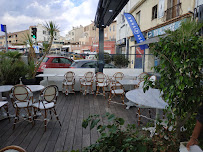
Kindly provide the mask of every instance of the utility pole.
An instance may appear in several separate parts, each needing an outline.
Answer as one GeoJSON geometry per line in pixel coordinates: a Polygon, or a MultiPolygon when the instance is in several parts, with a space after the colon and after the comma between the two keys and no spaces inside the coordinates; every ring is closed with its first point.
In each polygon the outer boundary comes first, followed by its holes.
{"type": "Polygon", "coordinates": [[[8,48],[7,35],[7,30],[6,25],[2,25],[1,23],[1,31],[4,32],[5,32],[5,36],[6,46],[6,52],[8,52],[8,48]]]}

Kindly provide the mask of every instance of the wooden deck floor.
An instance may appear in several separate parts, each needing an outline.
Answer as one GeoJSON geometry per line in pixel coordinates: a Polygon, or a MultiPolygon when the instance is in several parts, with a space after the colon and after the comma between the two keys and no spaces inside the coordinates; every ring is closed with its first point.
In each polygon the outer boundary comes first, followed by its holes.
{"type": "MultiPolygon", "coordinates": [[[[14,119],[12,117],[10,124],[8,119],[0,120],[0,149],[6,146],[11,145],[17,145],[22,147],[29,152],[48,152],[65,151],[69,151],[73,149],[80,149],[80,150],[84,147],[96,142],[99,135],[95,129],[91,130],[82,128],[82,123],[83,119],[87,118],[91,114],[104,114],[107,112],[113,113],[117,116],[125,119],[125,124],[137,124],[137,120],[136,116],[137,108],[133,107],[128,110],[125,109],[125,106],[116,104],[111,104],[108,109],[107,99],[102,96],[93,97],[95,95],[88,95],[84,96],[80,93],[78,91],[75,95],[73,94],[66,96],[64,94],[60,93],[57,103],[56,111],[62,124],[61,127],[55,118],[48,123],[47,130],[48,131],[44,132],[44,125],[43,121],[36,121],[35,125],[32,128],[32,124],[25,121],[17,124],[15,130],[12,129],[14,119]]],[[[10,106],[10,113],[14,114],[14,109],[10,106]]],[[[107,122],[105,119],[100,122],[106,124],[107,122]]],[[[142,119],[144,124],[146,123],[146,119],[142,119]]]]}

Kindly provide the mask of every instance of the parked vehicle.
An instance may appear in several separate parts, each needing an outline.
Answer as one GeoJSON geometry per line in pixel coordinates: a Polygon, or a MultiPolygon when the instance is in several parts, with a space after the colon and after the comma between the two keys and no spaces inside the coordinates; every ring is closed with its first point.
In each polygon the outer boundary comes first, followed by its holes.
{"type": "MultiPolygon", "coordinates": [[[[98,72],[99,68],[98,60],[75,60],[70,67],[71,68],[95,68],[95,71],[98,72]]],[[[112,64],[108,63],[110,64],[104,64],[104,68],[118,68],[112,64]]]]}
{"type": "Polygon", "coordinates": [[[66,55],[73,60],[77,60],[84,59],[82,55],[78,54],[68,54],[70,55],[66,55]]]}
{"type": "Polygon", "coordinates": [[[43,72],[44,68],[69,68],[73,61],[74,60],[67,58],[69,57],[59,56],[46,56],[42,62],[37,72],[40,73],[38,72],[43,72]]]}

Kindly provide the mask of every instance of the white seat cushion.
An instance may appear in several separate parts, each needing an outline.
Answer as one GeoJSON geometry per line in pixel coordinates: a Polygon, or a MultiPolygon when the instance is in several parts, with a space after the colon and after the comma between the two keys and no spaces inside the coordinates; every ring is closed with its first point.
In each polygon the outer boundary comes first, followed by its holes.
{"type": "Polygon", "coordinates": [[[114,94],[123,94],[124,92],[124,90],[122,89],[118,89],[114,90],[111,90],[111,93],[114,94]]]}
{"type": "Polygon", "coordinates": [[[33,106],[32,105],[32,101],[31,100],[29,101],[23,102],[19,101],[15,101],[14,107],[16,107],[17,104],[17,107],[22,108],[33,106]]]}
{"type": "Polygon", "coordinates": [[[45,101],[43,101],[43,103],[42,102],[37,102],[37,103],[35,103],[32,106],[40,109],[49,109],[49,108],[53,108],[54,107],[54,102],[50,102],[49,104],[48,102],[45,101]],[[43,103],[45,103],[43,104],[43,103]],[[45,106],[45,107],[44,107],[45,106]]]}
{"type": "Polygon", "coordinates": [[[90,82],[83,82],[80,84],[85,85],[92,85],[92,83],[90,82]]]}
{"type": "Polygon", "coordinates": [[[97,86],[101,87],[109,85],[106,83],[98,83],[97,86]]]}
{"type": "Polygon", "coordinates": [[[72,82],[63,82],[64,85],[72,85],[74,83],[72,82]]]}

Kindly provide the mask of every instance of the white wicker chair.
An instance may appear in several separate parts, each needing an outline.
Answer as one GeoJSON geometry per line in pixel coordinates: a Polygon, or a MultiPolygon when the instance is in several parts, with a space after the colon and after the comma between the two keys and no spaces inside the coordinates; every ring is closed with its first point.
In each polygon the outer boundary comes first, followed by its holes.
{"type": "Polygon", "coordinates": [[[36,117],[36,112],[39,111],[41,112],[44,117],[44,127],[46,132],[47,122],[47,114],[49,110],[51,117],[52,120],[52,114],[51,112],[53,111],[56,117],[56,118],[59,122],[59,123],[61,127],[61,123],[56,112],[55,107],[57,101],[58,93],[58,87],[55,85],[52,85],[48,86],[41,91],[39,98],[39,102],[34,103],[32,106],[34,109],[34,120],[36,117]],[[44,115],[43,113],[44,110],[44,115]]]}
{"type": "Polygon", "coordinates": [[[62,92],[66,94],[67,96],[68,94],[69,93],[76,93],[74,91],[75,77],[75,73],[71,71],[69,71],[64,75],[64,79],[62,83],[62,92]],[[69,88],[71,85],[72,91],[73,92],[69,91],[69,88]]]}
{"type": "Polygon", "coordinates": [[[33,103],[33,94],[31,90],[31,89],[24,85],[15,85],[11,90],[10,96],[13,106],[15,109],[15,118],[13,126],[13,129],[15,129],[15,126],[21,115],[23,116],[24,120],[28,120],[26,119],[24,119],[28,117],[28,119],[30,122],[34,122],[32,120],[32,114],[31,110],[32,111],[31,107],[33,103]],[[23,109],[26,111],[26,115],[28,115],[29,116],[25,116],[21,114],[20,115],[20,110],[23,109]]]}
{"type": "Polygon", "coordinates": [[[80,79],[80,86],[81,84],[80,91],[82,92],[83,92],[83,94],[86,95],[88,90],[86,89],[91,88],[91,93],[93,93],[93,88],[94,74],[93,72],[86,72],[84,76],[84,78],[80,78],[79,81],[80,79]],[[84,92],[82,91],[82,89],[84,86],[85,88],[84,92]]]}
{"type": "Polygon", "coordinates": [[[99,89],[102,88],[103,92],[103,96],[105,97],[105,88],[107,88],[109,84],[109,81],[107,77],[104,73],[100,72],[99,72],[95,75],[96,81],[96,89],[97,87],[96,92],[96,97],[99,93],[99,89]]]}

